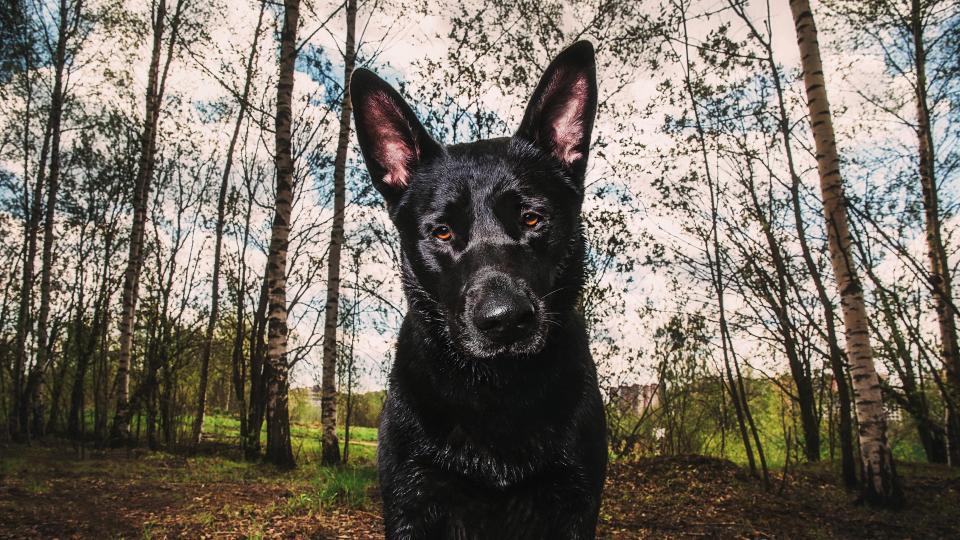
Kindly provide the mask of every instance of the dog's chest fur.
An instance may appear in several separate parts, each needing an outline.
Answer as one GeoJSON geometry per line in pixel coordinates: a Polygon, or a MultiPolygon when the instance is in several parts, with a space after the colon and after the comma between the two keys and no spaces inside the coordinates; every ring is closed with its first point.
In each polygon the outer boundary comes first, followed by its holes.
{"type": "Polygon", "coordinates": [[[410,448],[411,456],[419,462],[434,464],[444,470],[492,488],[508,488],[552,468],[572,466],[558,442],[572,437],[570,418],[578,402],[577,395],[584,393],[583,383],[592,378],[574,359],[587,351],[560,352],[560,343],[554,342],[535,358],[523,359],[524,365],[500,367],[496,373],[452,373],[445,367],[441,352],[428,348],[410,329],[411,340],[401,339],[394,376],[391,381],[394,392],[392,396],[401,424],[416,436],[417,444],[410,448]]]}
{"type": "Polygon", "coordinates": [[[383,487],[395,499],[408,499],[415,511],[427,516],[438,513],[426,538],[547,538],[568,511],[598,490],[605,463],[602,417],[603,412],[582,326],[575,316],[541,354],[514,368],[506,379],[501,370],[479,385],[474,375],[446,370],[441,351],[418,337],[425,330],[409,318],[402,330],[391,380],[391,390],[381,424],[381,477],[389,480],[383,487]],[[600,442],[585,445],[583,440],[600,442]]]}

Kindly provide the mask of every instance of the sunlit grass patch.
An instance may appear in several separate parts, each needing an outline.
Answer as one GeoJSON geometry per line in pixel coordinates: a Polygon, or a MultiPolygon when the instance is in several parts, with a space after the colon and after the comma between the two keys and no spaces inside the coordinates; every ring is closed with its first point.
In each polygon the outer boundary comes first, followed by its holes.
{"type": "Polygon", "coordinates": [[[183,470],[184,479],[211,482],[234,481],[249,481],[261,478],[273,472],[272,468],[263,466],[257,463],[214,456],[196,456],[188,459],[183,470]]]}
{"type": "MultiPolygon", "coordinates": [[[[370,442],[377,442],[378,428],[359,426],[351,426],[350,431],[351,440],[370,442]]],[[[337,430],[338,438],[343,439],[344,437],[344,430],[340,426],[337,430]]]]}
{"type": "MultiPolygon", "coordinates": [[[[319,423],[310,423],[292,422],[290,426],[291,444],[295,459],[300,465],[319,461],[321,454],[321,445],[322,429],[319,423]]],[[[374,463],[376,456],[377,428],[361,426],[350,426],[350,465],[368,465],[374,463]]],[[[211,414],[206,417],[204,424],[204,439],[239,446],[239,419],[220,414],[211,414]]],[[[338,426],[336,433],[341,446],[341,456],[345,442],[345,434],[343,426],[338,426]]],[[[265,425],[261,437],[261,441],[266,441],[265,425]]]]}
{"type": "Polygon", "coordinates": [[[343,468],[324,468],[320,469],[323,487],[320,491],[321,499],[328,504],[337,503],[351,507],[360,507],[368,500],[370,488],[376,483],[376,470],[369,468],[341,467],[343,468]]]}
{"type": "Polygon", "coordinates": [[[284,511],[289,514],[307,514],[319,512],[325,507],[342,506],[353,508],[365,508],[370,502],[370,495],[376,481],[376,471],[371,467],[350,467],[319,467],[314,470],[314,478],[306,489],[290,497],[286,501],[284,511]]]}

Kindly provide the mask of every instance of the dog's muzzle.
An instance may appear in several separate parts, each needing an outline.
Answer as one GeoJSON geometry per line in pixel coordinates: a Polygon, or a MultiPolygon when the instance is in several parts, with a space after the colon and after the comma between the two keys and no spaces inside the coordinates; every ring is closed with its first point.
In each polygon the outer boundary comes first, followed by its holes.
{"type": "Polygon", "coordinates": [[[474,325],[487,339],[502,345],[508,345],[527,337],[535,327],[536,308],[526,295],[514,290],[494,290],[482,295],[481,299],[475,304],[471,317],[474,325]]]}
{"type": "Polygon", "coordinates": [[[540,321],[542,309],[535,294],[521,281],[500,273],[490,273],[477,280],[467,291],[463,315],[463,321],[468,328],[472,352],[478,356],[492,356],[503,353],[530,353],[539,348],[540,321]]]}

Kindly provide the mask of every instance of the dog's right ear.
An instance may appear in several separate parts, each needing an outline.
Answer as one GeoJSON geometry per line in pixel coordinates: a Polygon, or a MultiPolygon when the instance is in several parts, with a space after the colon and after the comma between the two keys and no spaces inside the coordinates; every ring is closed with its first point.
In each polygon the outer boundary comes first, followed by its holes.
{"type": "Polygon", "coordinates": [[[382,193],[389,207],[395,205],[409,183],[412,173],[418,165],[442,153],[442,147],[432,139],[403,98],[388,84],[372,72],[363,68],[353,71],[350,84],[351,100],[358,139],[364,159],[375,186],[382,193]]]}

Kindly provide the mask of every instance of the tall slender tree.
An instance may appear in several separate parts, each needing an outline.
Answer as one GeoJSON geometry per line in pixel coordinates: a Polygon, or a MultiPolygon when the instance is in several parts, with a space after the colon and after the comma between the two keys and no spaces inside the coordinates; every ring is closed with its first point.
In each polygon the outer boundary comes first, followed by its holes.
{"type": "MultiPolygon", "coordinates": [[[[903,152],[910,160],[903,182],[910,192],[919,183],[927,261],[926,269],[919,261],[909,266],[927,284],[936,316],[940,361],[946,374],[944,402],[947,415],[948,461],[960,467],[960,352],[956,322],[959,312],[953,296],[952,272],[943,227],[951,201],[942,201],[943,196],[951,194],[941,186],[957,169],[957,160],[950,155],[954,134],[949,116],[956,113],[960,87],[960,70],[955,66],[960,44],[956,37],[960,32],[960,0],[828,0],[827,4],[853,30],[847,42],[859,53],[877,54],[886,66],[885,74],[912,90],[912,96],[893,90],[895,84],[873,85],[857,89],[871,108],[896,123],[912,130],[916,137],[915,151],[903,152]],[[939,119],[946,128],[938,130],[936,126],[939,119]],[[947,148],[940,157],[939,143],[947,148]],[[913,114],[906,113],[912,103],[913,114]]],[[[899,253],[900,258],[910,255],[899,253]]]]}
{"type": "MultiPolygon", "coordinates": [[[[14,402],[15,434],[25,439],[42,434],[44,425],[40,392],[46,369],[51,361],[49,320],[51,307],[52,276],[54,260],[54,230],[61,175],[61,145],[62,127],[70,65],[78,44],[76,39],[81,20],[82,0],[59,0],[54,20],[54,31],[41,33],[49,38],[39,48],[44,49],[53,72],[42,145],[37,163],[37,177],[25,226],[25,248],[20,305],[15,343],[14,402]],[[40,300],[36,322],[36,356],[30,370],[26,371],[28,354],[26,341],[34,322],[30,311],[33,295],[37,246],[41,220],[43,224],[43,245],[40,264],[40,300]]],[[[23,36],[23,42],[10,50],[26,55],[24,65],[28,69],[36,52],[32,44],[36,40],[23,36]]],[[[46,21],[34,21],[21,12],[21,31],[34,33],[33,23],[44,25],[46,21]]],[[[18,13],[16,2],[12,7],[11,13],[18,13]]]]}
{"type": "Polygon", "coordinates": [[[141,269],[143,265],[143,252],[149,197],[153,176],[157,144],[157,132],[169,67],[175,55],[180,27],[187,1],[178,0],[172,13],[168,12],[167,0],[158,0],[152,13],[152,43],[145,100],[145,112],[140,140],[140,150],[137,175],[134,186],[133,215],[126,266],[124,273],[119,327],[120,345],[116,377],[117,397],[116,410],[111,431],[112,443],[117,444],[129,440],[132,411],[130,400],[130,370],[141,269]]]}
{"type": "Polygon", "coordinates": [[[346,0],[346,38],[344,46],[344,87],[342,95],[338,142],[334,165],[334,210],[328,259],[328,268],[323,347],[321,414],[322,432],[322,462],[330,466],[340,462],[339,443],[335,432],[336,416],[336,374],[338,313],[340,290],[340,273],[341,253],[344,240],[344,217],[346,194],[346,164],[349,145],[352,108],[350,100],[349,82],[355,66],[356,56],[355,32],[357,9],[357,0],[346,0]]]}
{"type": "Polygon", "coordinates": [[[56,42],[53,53],[54,81],[51,96],[48,128],[50,135],[50,157],[47,181],[47,197],[44,220],[43,248],[41,258],[40,302],[37,320],[37,359],[28,379],[25,391],[25,408],[35,409],[33,431],[41,435],[43,430],[42,410],[39,393],[45,371],[51,359],[51,350],[49,321],[51,305],[51,290],[54,259],[55,229],[56,212],[61,174],[61,128],[65,97],[64,93],[66,82],[69,57],[68,42],[76,33],[81,21],[82,0],[60,0],[59,4],[56,42]]]}
{"type": "MultiPolygon", "coordinates": [[[[926,20],[933,15],[930,11],[943,8],[958,9],[957,3],[925,2],[918,0],[911,0],[909,20],[909,28],[913,43],[914,83],[919,172],[925,221],[925,232],[930,270],[929,282],[932,290],[939,331],[942,361],[948,375],[951,394],[948,398],[948,458],[953,465],[960,466],[960,413],[957,409],[960,401],[960,346],[958,342],[956,318],[957,308],[953,301],[951,269],[942,233],[939,187],[937,177],[935,144],[928,97],[927,62],[927,43],[925,39],[926,20]]],[[[960,27],[953,25],[953,32],[960,31],[960,27]]]]}
{"type": "Polygon", "coordinates": [[[745,4],[736,0],[728,0],[728,4],[734,12],[749,27],[751,38],[760,45],[763,54],[761,58],[763,66],[767,69],[776,94],[776,126],[781,138],[787,170],[790,179],[789,190],[793,222],[805,267],[816,291],[823,313],[823,321],[828,349],[828,356],[837,389],[839,410],[838,415],[842,477],[847,486],[855,486],[857,482],[853,449],[850,391],[847,381],[845,360],[837,338],[834,306],[824,284],[820,268],[816,262],[809,242],[803,215],[803,202],[801,196],[801,180],[793,150],[793,135],[783,77],[774,56],[771,13],[768,4],[765,21],[766,33],[761,28],[747,12],[745,4]]]}
{"type": "Polygon", "coordinates": [[[17,52],[22,56],[21,73],[25,103],[22,121],[23,171],[23,213],[24,217],[23,260],[21,270],[20,293],[14,342],[14,353],[13,392],[9,422],[9,428],[14,438],[28,438],[29,411],[24,408],[24,395],[27,384],[26,369],[28,361],[27,341],[32,325],[31,312],[37,248],[37,239],[41,217],[43,189],[45,182],[45,164],[49,149],[49,126],[45,131],[37,165],[37,179],[31,192],[30,185],[30,150],[32,146],[31,121],[35,84],[33,71],[35,59],[34,41],[31,22],[22,5],[14,4],[10,8],[16,8],[16,29],[17,43],[9,49],[17,52]]]}
{"type": "Polygon", "coordinates": [[[903,497],[886,432],[886,422],[879,379],[874,364],[862,287],[851,251],[851,241],[840,164],[813,13],[808,0],[789,0],[795,26],[814,141],[832,266],[841,300],[847,348],[859,428],[862,465],[862,496],[869,503],[884,506],[901,505],[903,497]]]}
{"type": "Polygon", "coordinates": [[[217,215],[215,227],[215,237],[211,283],[211,303],[201,355],[200,374],[196,412],[191,435],[191,444],[196,445],[200,443],[205,413],[210,359],[220,306],[220,282],[223,236],[226,217],[226,207],[230,177],[233,164],[234,155],[248,108],[256,59],[263,22],[266,3],[262,2],[250,50],[245,67],[243,88],[238,99],[236,120],[226,154],[217,200],[217,215]]]}
{"type": "Polygon", "coordinates": [[[268,290],[268,338],[267,357],[268,373],[266,408],[267,414],[267,443],[266,460],[280,467],[291,467],[295,465],[291,447],[288,402],[288,371],[287,346],[288,340],[286,284],[287,280],[287,252],[289,243],[291,212],[293,199],[294,165],[292,149],[292,98],[294,83],[294,71],[297,54],[297,30],[299,22],[299,0],[285,0],[280,45],[280,55],[275,126],[275,155],[276,177],[275,210],[265,276],[268,290]]]}

